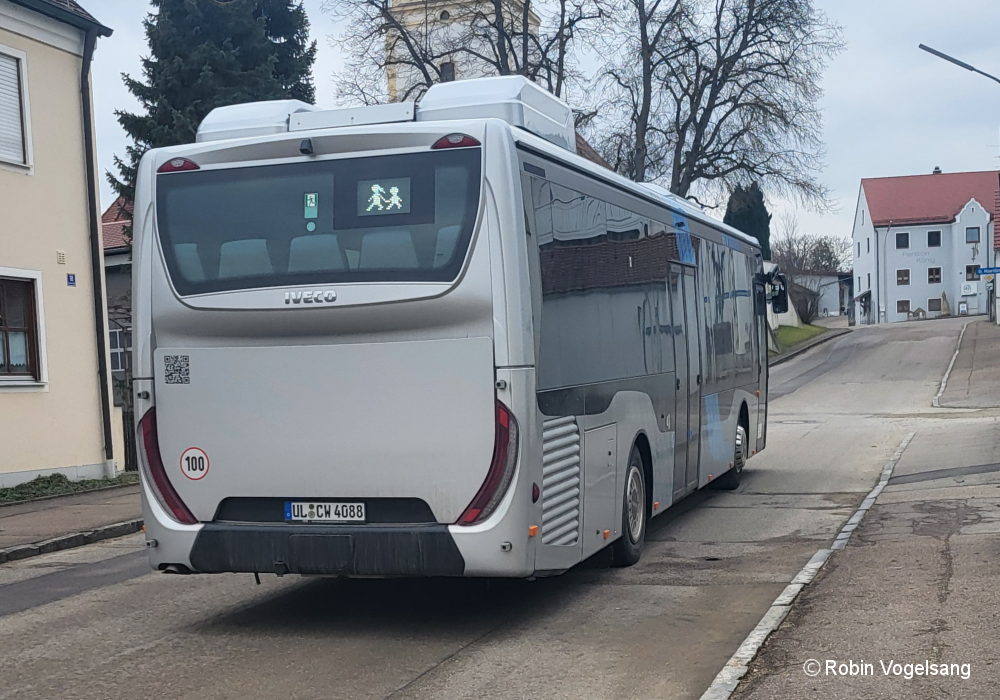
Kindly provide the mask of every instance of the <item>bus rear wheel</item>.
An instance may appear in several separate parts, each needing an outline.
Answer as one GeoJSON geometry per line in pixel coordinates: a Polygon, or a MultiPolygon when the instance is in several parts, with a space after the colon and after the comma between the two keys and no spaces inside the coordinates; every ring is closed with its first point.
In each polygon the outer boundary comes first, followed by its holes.
{"type": "Polygon", "coordinates": [[[717,489],[722,490],[734,490],[738,488],[740,483],[741,474],[748,458],[749,444],[745,427],[741,424],[739,424],[736,431],[733,467],[726,472],[723,476],[713,482],[713,486],[717,489]]]}
{"type": "Polygon", "coordinates": [[[646,491],[645,472],[641,454],[637,445],[633,445],[629,458],[623,497],[622,524],[622,536],[612,545],[612,565],[616,567],[625,567],[633,565],[639,561],[643,550],[646,528],[646,491]]]}

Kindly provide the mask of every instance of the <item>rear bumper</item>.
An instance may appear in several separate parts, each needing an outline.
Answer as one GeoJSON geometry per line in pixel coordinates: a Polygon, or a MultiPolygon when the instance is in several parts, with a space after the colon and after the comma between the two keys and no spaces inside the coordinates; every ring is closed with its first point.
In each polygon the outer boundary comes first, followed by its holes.
{"type": "Polygon", "coordinates": [[[332,526],[207,523],[198,532],[190,553],[191,568],[198,573],[244,572],[343,575],[404,576],[462,576],[465,572],[465,561],[446,525],[392,526],[332,526]]]}

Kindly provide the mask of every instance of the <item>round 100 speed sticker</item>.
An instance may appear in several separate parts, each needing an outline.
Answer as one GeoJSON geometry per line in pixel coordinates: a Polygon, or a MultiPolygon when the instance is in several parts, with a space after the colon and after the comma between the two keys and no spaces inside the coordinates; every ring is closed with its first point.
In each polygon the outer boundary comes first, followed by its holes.
{"type": "Polygon", "coordinates": [[[181,454],[180,464],[182,472],[187,478],[194,480],[199,480],[203,478],[207,475],[209,468],[209,459],[206,453],[202,449],[195,447],[190,447],[181,454]]]}

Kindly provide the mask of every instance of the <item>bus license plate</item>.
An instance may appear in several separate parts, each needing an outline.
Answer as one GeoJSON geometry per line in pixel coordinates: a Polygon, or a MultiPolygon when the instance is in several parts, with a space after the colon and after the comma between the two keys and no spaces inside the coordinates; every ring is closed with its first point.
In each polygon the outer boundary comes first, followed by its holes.
{"type": "Polygon", "coordinates": [[[342,503],[293,501],[285,503],[285,521],[314,522],[365,522],[365,503],[342,503]]]}

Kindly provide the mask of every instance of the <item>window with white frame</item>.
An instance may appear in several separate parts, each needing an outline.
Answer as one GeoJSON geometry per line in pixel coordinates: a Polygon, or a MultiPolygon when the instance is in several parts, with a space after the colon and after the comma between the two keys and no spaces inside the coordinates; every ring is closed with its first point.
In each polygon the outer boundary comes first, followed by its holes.
{"type": "Polygon", "coordinates": [[[27,111],[24,81],[24,54],[0,46],[0,161],[21,165],[30,165],[27,135],[27,111]]]}
{"type": "Polygon", "coordinates": [[[129,361],[132,348],[131,343],[131,328],[126,329],[111,329],[109,333],[110,352],[111,356],[110,358],[112,371],[126,371],[130,365],[129,361]]]}
{"type": "Polygon", "coordinates": [[[942,309],[942,302],[941,298],[928,298],[928,311],[935,312],[940,312],[942,309]]]}
{"type": "Polygon", "coordinates": [[[898,269],[896,272],[896,284],[900,286],[910,285],[910,269],[898,269]]]}
{"type": "Polygon", "coordinates": [[[910,308],[910,300],[898,300],[896,304],[897,309],[897,313],[909,313],[911,309],[910,308]]]}
{"type": "Polygon", "coordinates": [[[14,279],[0,277],[0,380],[21,379],[39,379],[38,328],[36,312],[35,285],[32,280],[14,279]]]}
{"type": "Polygon", "coordinates": [[[966,227],[966,243],[976,243],[980,242],[980,227],[966,227]]]}

